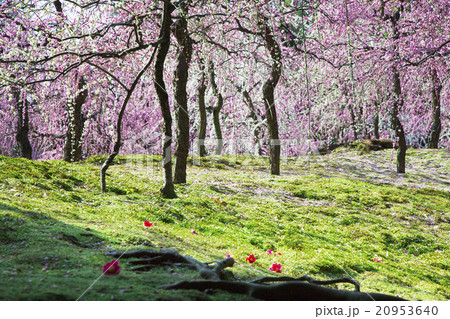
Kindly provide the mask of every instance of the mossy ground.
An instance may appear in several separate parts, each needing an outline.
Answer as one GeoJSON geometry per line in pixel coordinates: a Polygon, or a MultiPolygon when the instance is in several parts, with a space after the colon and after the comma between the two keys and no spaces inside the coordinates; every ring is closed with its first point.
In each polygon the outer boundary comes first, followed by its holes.
{"type": "Polygon", "coordinates": [[[450,212],[449,153],[443,150],[428,151],[412,150],[408,152],[409,172],[405,175],[395,175],[390,150],[361,155],[349,150],[338,150],[328,156],[284,160],[282,176],[274,177],[267,173],[267,159],[251,157],[211,157],[201,160],[192,158],[188,172],[188,184],[176,186],[178,199],[162,199],[158,193],[162,183],[162,172],[154,156],[121,156],[107,173],[108,193],[101,194],[99,184],[99,165],[103,157],[93,157],[82,163],[70,164],[59,161],[33,161],[0,157],[0,300],[76,300],[83,294],[82,300],[244,300],[245,296],[217,292],[210,294],[192,291],[163,291],[158,286],[179,280],[199,278],[196,272],[173,267],[138,274],[127,269],[126,262],[121,259],[122,271],[118,277],[100,277],[102,265],[112,260],[104,254],[109,250],[173,248],[202,261],[221,260],[228,252],[238,261],[232,271],[242,280],[270,275],[269,267],[275,262],[283,264],[283,275],[298,276],[306,274],[318,279],[350,276],[361,282],[363,291],[387,293],[415,300],[450,300],[450,212]],[[245,258],[252,253],[258,258],[254,265],[245,264],[245,258]],[[142,227],[145,220],[153,221],[154,227],[142,227]],[[282,255],[266,255],[268,249],[282,255]],[[199,235],[191,233],[194,228],[199,235]]]}

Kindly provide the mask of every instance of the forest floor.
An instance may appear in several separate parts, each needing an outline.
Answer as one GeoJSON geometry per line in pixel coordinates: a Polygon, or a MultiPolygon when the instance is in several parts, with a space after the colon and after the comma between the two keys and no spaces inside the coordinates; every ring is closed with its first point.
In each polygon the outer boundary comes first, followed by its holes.
{"type": "MultiPolygon", "coordinates": [[[[59,161],[33,161],[0,157],[0,300],[144,300],[247,300],[246,296],[217,292],[207,294],[195,291],[167,291],[160,289],[161,285],[185,279],[199,279],[198,273],[176,267],[157,268],[147,272],[135,273],[120,259],[122,270],[119,276],[102,276],[101,267],[112,259],[106,256],[107,251],[171,248],[204,262],[223,259],[229,253],[237,262],[232,270],[239,281],[275,274],[268,270],[273,263],[282,263],[282,275],[297,276],[308,275],[317,279],[352,277],[360,282],[362,291],[390,294],[413,300],[450,300],[450,154],[448,150],[407,150],[407,174],[396,174],[393,152],[389,150],[361,154],[354,150],[341,148],[326,156],[301,157],[283,161],[281,176],[270,176],[267,171],[268,159],[263,157],[225,156],[191,160],[188,170],[188,184],[176,186],[178,199],[162,199],[159,194],[163,174],[155,156],[119,156],[115,165],[109,169],[107,179],[108,193],[100,193],[99,178],[100,164],[105,157],[93,157],[83,163],[71,164],[59,161]],[[252,266],[244,261],[250,253],[258,258],[252,266]],[[143,227],[143,221],[153,222],[153,227],[143,227]],[[269,249],[276,253],[267,255],[269,249]]],[[[347,284],[338,284],[339,288],[352,289],[347,284]]]]}

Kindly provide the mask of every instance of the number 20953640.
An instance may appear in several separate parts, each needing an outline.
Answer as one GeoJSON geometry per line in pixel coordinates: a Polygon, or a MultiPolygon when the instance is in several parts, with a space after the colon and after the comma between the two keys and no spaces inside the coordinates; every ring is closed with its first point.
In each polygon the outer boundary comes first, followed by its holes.
{"type": "Polygon", "coordinates": [[[408,316],[416,315],[420,316],[423,315],[428,316],[430,315],[435,317],[438,313],[438,307],[436,306],[380,306],[376,306],[377,310],[376,311],[376,316],[386,316],[390,315],[408,316]]]}

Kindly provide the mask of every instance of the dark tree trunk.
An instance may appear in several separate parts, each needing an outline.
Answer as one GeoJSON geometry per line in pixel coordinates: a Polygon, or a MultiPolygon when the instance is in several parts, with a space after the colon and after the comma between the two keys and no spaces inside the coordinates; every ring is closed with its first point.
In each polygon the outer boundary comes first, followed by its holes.
{"type": "Polygon", "coordinates": [[[281,148],[279,138],[278,126],[274,96],[274,91],[280,78],[282,69],[281,52],[279,45],[274,38],[268,25],[264,21],[262,25],[264,39],[266,48],[270,53],[272,60],[272,67],[270,77],[263,85],[263,96],[268,128],[269,136],[270,162],[270,170],[272,175],[280,175],[280,156],[281,148]]]}
{"type": "Polygon", "coordinates": [[[220,113],[223,106],[223,98],[222,94],[218,90],[215,80],[214,64],[211,60],[209,66],[210,75],[210,79],[211,85],[213,92],[217,99],[217,105],[213,109],[213,120],[217,142],[215,153],[217,155],[221,155],[223,148],[223,138],[221,129],[220,118],[220,113]]]}
{"type": "Polygon", "coordinates": [[[397,159],[397,173],[405,173],[406,161],[406,152],[407,148],[404,130],[401,122],[399,118],[399,109],[402,104],[401,93],[401,87],[400,76],[398,70],[394,65],[393,70],[393,89],[394,101],[392,109],[392,122],[398,142],[397,159]]]}
{"type": "Polygon", "coordinates": [[[76,95],[73,101],[71,100],[68,101],[69,125],[68,129],[66,133],[66,137],[64,149],[63,159],[68,162],[76,162],[81,160],[82,154],[82,135],[84,127],[84,119],[82,113],[82,107],[86,100],[88,93],[85,82],[83,77],[81,77],[78,82],[76,95]]]}
{"type": "Polygon", "coordinates": [[[375,137],[375,139],[380,139],[379,128],[379,113],[376,113],[374,117],[374,128],[373,132],[375,137]]]}
{"type": "Polygon", "coordinates": [[[122,125],[123,117],[125,113],[126,107],[139,81],[142,76],[151,65],[155,56],[158,47],[156,47],[153,52],[152,56],[148,62],[144,67],[138,74],[134,80],[130,88],[126,90],[127,94],[122,104],[118,117],[116,127],[116,139],[114,144],[113,151],[108,157],[103,164],[101,168],[101,186],[102,192],[106,192],[106,172],[109,167],[112,163],[114,159],[119,153],[122,143],[121,137],[122,135],[122,125]]]}
{"type": "Polygon", "coordinates": [[[430,134],[429,139],[429,143],[428,147],[434,149],[438,148],[439,139],[442,128],[441,119],[441,100],[440,102],[442,86],[438,78],[437,73],[434,68],[431,75],[432,81],[432,88],[431,92],[432,100],[432,125],[430,134]]]}
{"type": "Polygon", "coordinates": [[[187,101],[187,93],[186,89],[188,78],[189,65],[192,57],[192,41],[189,36],[188,31],[188,24],[185,18],[187,11],[186,5],[181,5],[180,17],[176,23],[173,32],[179,45],[178,61],[174,80],[175,102],[175,112],[177,128],[177,137],[175,153],[175,166],[174,183],[179,184],[186,183],[186,175],[187,159],[189,151],[189,117],[187,101]]]}
{"type": "Polygon", "coordinates": [[[198,136],[198,153],[201,158],[207,155],[205,145],[206,132],[207,122],[206,110],[205,99],[206,86],[205,75],[203,60],[199,61],[201,72],[198,88],[198,102],[200,117],[200,124],[198,136]]]}
{"type": "Polygon", "coordinates": [[[257,147],[256,154],[257,155],[261,156],[262,154],[262,149],[260,139],[260,134],[261,130],[262,120],[260,119],[259,118],[252,100],[250,95],[248,91],[244,89],[243,93],[244,101],[248,107],[249,109],[249,115],[252,120],[254,125],[253,130],[254,142],[257,147]]]}
{"type": "MultiPolygon", "coordinates": [[[[404,130],[401,122],[399,118],[399,110],[403,104],[400,76],[399,71],[396,65],[393,65],[392,68],[393,77],[392,78],[393,99],[393,104],[391,112],[392,125],[396,135],[398,144],[397,159],[397,173],[405,173],[406,161],[406,152],[407,148],[404,130]]],[[[400,20],[401,14],[403,10],[403,2],[401,2],[401,6],[393,15],[389,17],[390,19],[393,31],[393,39],[396,43],[400,38],[400,31],[398,27],[398,21],[400,20]]],[[[396,58],[400,58],[399,56],[397,44],[394,44],[393,49],[395,53],[396,58]]]]}
{"type": "Polygon", "coordinates": [[[176,194],[174,190],[172,175],[172,156],[171,152],[172,138],[172,117],[170,109],[169,101],[164,80],[164,65],[170,45],[170,30],[172,23],[171,13],[173,12],[174,8],[170,0],[164,0],[164,8],[162,18],[160,34],[159,38],[160,42],[156,56],[154,75],[154,84],[158,97],[164,122],[163,157],[163,165],[165,177],[165,183],[161,191],[162,196],[168,198],[175,198],[176,194]]]}
{"type": "Polygon", "coordinates": [[[346,104],[350,114],[351,124],[353,135],[354,140],[357,141],[359,138],[358,134],[358,130],[356,122],[356,116],[354,108],[352,104],[354,101],[349,99],[349,90],[347,85],[344,81],[343,86],[343,91],[342,89],[343,95],[344,95],[346,100],[346,104]]]}
{"type": "Polygon", "coordinates": [[[28,105],[26,101],[21,98],[21,90],[18,88],[13,88],[12,90],[14,99],[16,104],[17,116],[17,131],[15,136],[18,149],[19,156],[28,159],[32,160],[32,149],[28,134],[29,134],[29,126],[28,105]]]}

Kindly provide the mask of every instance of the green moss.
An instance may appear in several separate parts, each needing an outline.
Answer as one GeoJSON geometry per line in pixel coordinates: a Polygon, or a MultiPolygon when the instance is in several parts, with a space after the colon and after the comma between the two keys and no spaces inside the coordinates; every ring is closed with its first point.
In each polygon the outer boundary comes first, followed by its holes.
{"type": "MultiPolygon", "coordinates": [[[[99,166],[107,157],[97,156],[80,163],[67,163],[59,161],[33,161],[0,157],[0,300],[75,300],[100,276],[102,265],[110,260],[104,254],[109,250],[174,248],[185,254],[204,261],[217,260],[229,253],[239,261],[233,270],[241,278],[253,278],[273,274],[268,270],[273,262],[282,262],[284,275],[297,276],[308,274],[322,280],[350,275],[363,283],[362,290],[396,294],[409,299],[446,300],[450,294],[448,275],[450,255],[450,195],[445,188],[398,187],[368,178],[370,171],[358,171],[351,160],[346,161],[344,150],[340,150],[339,159],[322,162],[318,159],[311,166],[307,160],[286,160],[281,177],[267,175],[268,158],[264,157],[208,157],[190,160],[187,185],[176,185],[178,199],[163,199],[159,194],[163,175],[158,162],[160,156],[119,156],[107,174],[108,193],[100,193],[99,166]],[[245,264],[245,257],[254,253],[258,261],[251,266],[245,264]],[[155,225],[149,229],[142,225],[146,219],[155,225]],[[267,255],[268,248],[282,255],[267,255]]],[[[208,295],[198,292],[171,292],[158,289],[160,285],[179,280],[199,277],[195,271],[180,269],[156,269],[148,273],[136,274],[129,270],[125,261],[120,261],[124,269],[119,277],[102,278],[83,296],[84,300],[170,300],[239,300],[247,297],[222,293],[208,295]]],[[[414,151],[408,161],[434,160],[445,166],[440,151],[432,154],[414,151]]],[[[377,162],[372,152],[361,159],[377,162]]],[[[408,181],[420,178],[419,174],[409,173],[408,181]]]]}

